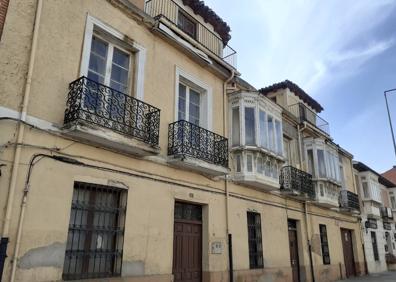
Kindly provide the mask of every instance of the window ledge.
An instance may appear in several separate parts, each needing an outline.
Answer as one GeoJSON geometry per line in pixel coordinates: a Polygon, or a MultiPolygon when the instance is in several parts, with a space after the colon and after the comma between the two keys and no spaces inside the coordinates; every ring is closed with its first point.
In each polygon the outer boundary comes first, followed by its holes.
{"type": "Polygon", "coordinates": [[[334,199],[324,196],[317,196],[316,203],[317,204],[321,206],[323,206],[329,208],[337,208],[337,211],[339,207],[339,203],[338,199],[334,199]]]}
{"type": "Polygon", "coordinates": [[[122,135],[111,130],[107,129],[81,121],[81,120],[70,124],[66,124],[63,128],[63,133],[68,136],[86,141],[94,145],[97,145],[124,152],[126,153],[143,157],[144,156],[149,156],[156,155],[160,153],[160,147],[153,147],[148,144],[136,139],[122,135]]]}

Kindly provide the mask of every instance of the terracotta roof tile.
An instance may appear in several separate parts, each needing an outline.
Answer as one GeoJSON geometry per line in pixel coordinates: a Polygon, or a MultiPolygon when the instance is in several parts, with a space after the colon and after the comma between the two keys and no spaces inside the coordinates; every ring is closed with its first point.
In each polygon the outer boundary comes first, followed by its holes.
{"type": "Polygon", "coordinates": [[[228,45],[227,44],[231,38],[230,32],[231,30],[227,23],[220,18],[212,9],[205,5],[204,1],[200,0],[182,0],[183,4],[190,7],[195,13],[201,16],[207,22],[213,26],[215,31],[219,34],[222,40],[224,45],[228,45]]]}
{"type": "Polygon", "coordinates": [[[273,85],[259,89],[261,90],[258,91],[264,95],[268,95],[270,92],[274,92],[280,89],[284,89],[288,88],[302,100],[310,106],[316,111],[319,113],[323,110],[323,107],[315,100],[296,84],[289,80],[285,80],[285,81],[273,84],[273,85]]]}

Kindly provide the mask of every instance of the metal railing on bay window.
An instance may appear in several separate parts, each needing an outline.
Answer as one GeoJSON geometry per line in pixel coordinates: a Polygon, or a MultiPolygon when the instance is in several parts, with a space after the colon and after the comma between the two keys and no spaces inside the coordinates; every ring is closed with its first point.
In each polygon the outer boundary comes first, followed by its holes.
{"type": "Polygon", "coordinates": [[[118,133],[138,139],[152,146],[158,146],[159,142],[160,110],[129,95],[123,93],[83,76],[69,84],[69,90],[64,120],[64,125],[69,125],[81,121],[109,129],[118,133]]]}
{"type": "Polygon", "coordinates": [[[290,112],[299,119],[300,122],[307,122],[315,126],[322,131],[327,134],[330,135],[330,131],[329,124],[327,121],[322,118],[316,113],[310,109],[305,105],[302,103],[295,103],[297,104],[290,105],[289,108],[289,112],[290,112]]]}
{"type": "Polygon", "coordinates": [[[186,34],[198,42],[206,49],[233,67],[236,68],[237,60],[236,51],[228,45],[224,46],[222,38],[203,24],[192,18],[189,14],[183,7],[172,0],[148,0],[145,5],[145,12],[156,19],[163,17],[164,18],[176,26],[186,34]]]}
{"type": "Polygon", "coordinates": [[[315,199],[316,195],[314,186],[312,180],[312,175],[308,173],[298,169],[292,166],[286,166],[281,169],[280,177],[279,175],[280,185],[281,189],[285,191],[290,191],[297,192],[301,195],[305,195],[307,197],[311,199],[315,199]]]}
{"type": "Polygon", "coordinates": [[[359,199],[358,195],[354,193],[347,190],[341,190],[340,193],[340,205],[343,209],[344,208],[354,209],[358,211],[360,210],[360,206],[359,199]]]}
{"type": "Polygon", "coordinates": [[[173,156],[179,156],[183,157],[188,156],[214,164],[228,168],[228,139],[222,136],[187,121],[183,120],[179,120],[179,121],[169,124],[168,141],[168,155],[173,156]]]}

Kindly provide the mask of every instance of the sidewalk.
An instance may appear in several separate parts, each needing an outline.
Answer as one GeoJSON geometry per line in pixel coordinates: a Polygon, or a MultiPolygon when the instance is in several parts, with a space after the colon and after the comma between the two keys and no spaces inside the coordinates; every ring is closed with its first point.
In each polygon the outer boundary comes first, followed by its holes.
{"type": "Polygon", "coordinates": [[[396,272],[382,272],[384,273],[372,274],[365,276],[352,278],[338,281],[339,282],[359,281],[370,282],[396,282],[396,272]]]}

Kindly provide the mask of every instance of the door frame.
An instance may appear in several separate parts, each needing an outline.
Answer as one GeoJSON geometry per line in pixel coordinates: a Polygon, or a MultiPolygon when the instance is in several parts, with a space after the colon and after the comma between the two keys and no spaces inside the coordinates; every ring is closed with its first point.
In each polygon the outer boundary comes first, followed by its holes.
{"type": "Polygon", "coordinates": [[[206,220],[204,220],[204,208],[206,204],[192,202],[180,199],[174,199],[173,206],[173,219],[172,234],[173,232],[172,239],[172,257],[171,255],[172,263],[172,272],[173,280],[171,281],[174,281],[174,260],[175,252],[174,254],[175,234],[175,223],[177,222],[182,223],[186,223],[197,224],[201,225],[201,282],[203,281],[204,263],[203,264],[204,258],[204,245],[205,239],[204,228],[206,224],[206,220]],[[201,207],[201,220],[199,221],[195,220],[177,219],[175,217],[175,207],[177,203],[182,204],[197,206],[201,207]]]}
{"type": "Polygon", "coordinates": [[[342,247],[343,251],[344,263],[345,270],[345,274],[347,278],[351,277],[355,277],[357,274],[355,260],[354,242],[353,235],[353,230],[345,228],[340,228],[341,238],[342,247]],[[344,244],[344,240],[343,235],[344,237],[344,232],[348,232],[350,240],[350,246],[353,264],[352,262],[352,275],[348,275],[347,270],[346,261],[344,244]]]}
{"type": "MultiPolygon", "coordinates": [[[[297,266],[297,281],[292,281],[295,282],[300,282],[301,280],[300,261],[299,245],[298,240],[299,242],[298,229],[298,220],[288,218],[287,220],[288,234],[289,251],[290,263],[291,263],[290,241],[290,232],[293,232],[295,235],[296,248],[297,266]],[[293,222],[295,223],[295,227],[291,227],[289,224],[289,222],[293,222]]],[[[292,272],[292,276],[293,274],[293,267],[291,264],[292,272]]]]}

